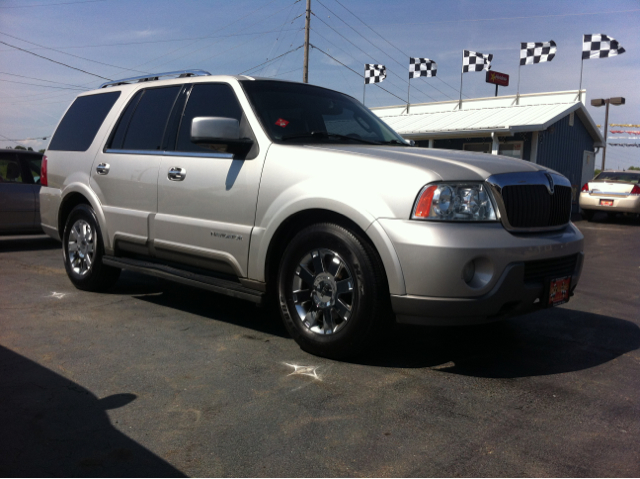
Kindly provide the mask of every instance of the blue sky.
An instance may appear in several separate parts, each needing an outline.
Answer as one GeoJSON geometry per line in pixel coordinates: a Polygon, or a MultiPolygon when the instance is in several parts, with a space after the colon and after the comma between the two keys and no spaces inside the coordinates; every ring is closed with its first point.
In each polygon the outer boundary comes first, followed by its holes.
{"type": "MultiPolygon", "coordinates": [[[[363,63],[385,63],[390,74],[382,85],[396,97],[373,86],[367,87],[366,106],[398,105],[407,95],[408,56],[430,57],[438,62],[438,78],[412,80],[411,102],[440,101],[458,97],[462,48],[494,54],[493,69],[511,75],[511,86],[499,89],[501,94],[515,94],[520,41],[556,41],[559,50],[553,62],[522,67],[520,93],[573,90],[579,86],[582,34],[602,32],[618,40],[627,53],[613,58],[584,61],[583,88],[587,88],[587,99],[625,96],[627,105],[611,108],[609,123],[640,124],[640,93],[637,86],[640,75],[640,0],[620,0],[616,2],[524,0],[402,0],[393,2],[374,0],[312,0],[311,43],[352,69],[362,73],[363,63]]],[[[182,0],[0,0],[0,41],[102,77],[114,79],[154,72],[199,68],[215,73],[236,74],[249,70],[250,74],[302,81],[302,48],[258,68],[251,69],[303,44],[305,0],[241,0],[231,1],[182,0]]],[[[64,111],[81,88],[93,89],[105,80],[40,58],[0,43],[0,140],[50,136],[64,111]]],[[[309,82],[342,91],[362,99],[362,78],[313,48],[310,55],[309,82]]],[[[607,154],[607,167],[640,166],[640,148],[609,147],[607,154]]],[[[493,96],[493,86],[485,83],[483,72],[464,74],[463,95],[472,97],[493,96]]],[[[587,106],[597,124],[604,124],[604,109],[587,106]]],[[[40,139],[20,142],[39,150],[47,145],[40,139]]],[[[0,146],[15,146],[15,142],[0,141],[0,146]]],[[[627,139],[615,142],[635,142],[627,139]]]]}

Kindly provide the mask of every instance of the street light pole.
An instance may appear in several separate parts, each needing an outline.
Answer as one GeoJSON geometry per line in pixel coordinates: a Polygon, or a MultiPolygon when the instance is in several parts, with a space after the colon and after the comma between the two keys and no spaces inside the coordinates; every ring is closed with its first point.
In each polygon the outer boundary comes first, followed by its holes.
{"type": "Polygon", "coordinates": [[[591,99],[591,105],[595,107],[606,106],[605,114],[604,135],[603,157],[602,160],[602,170],[605,171],[605,166],[607,146],[608,129],[609,123],[608,124],[609,108],[609,104],[618,105],[624,105],[626,101],[624,97],[612,97],[614,98],[602,99],[591,99]]]}

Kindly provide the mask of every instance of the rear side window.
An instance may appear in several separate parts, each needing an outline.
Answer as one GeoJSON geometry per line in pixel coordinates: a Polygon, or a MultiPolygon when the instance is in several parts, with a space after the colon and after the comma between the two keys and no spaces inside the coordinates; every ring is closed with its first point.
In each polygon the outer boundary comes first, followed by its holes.
{"type": "Polygon", "coordinates": [[[191,151],[211,153],[211,149],[202,147],[191,142],[190,138],[191,126],[192,120],[196,117],[220,117],[233,118],[241,121],[243,111],[231,87],[227,84],[195,84],[189,96],[180,127],[176,150],[188,152],[191,151]]]}
{"type": "Polygon", "coordinates": [[[128,105],[119,121],[108,148],[128,150],[160,150],[167,122],[169,115],[181,86],[147,89],[137,94],[128,105]]]}
{"type": "Polygon", "coordinates": [[[98,94],[78,97],[71,106],[60,123],[49,145],[49,150],[77,151],[86,151],[90,146],[107,115],[120,95],[119,91],[98,94]]]}

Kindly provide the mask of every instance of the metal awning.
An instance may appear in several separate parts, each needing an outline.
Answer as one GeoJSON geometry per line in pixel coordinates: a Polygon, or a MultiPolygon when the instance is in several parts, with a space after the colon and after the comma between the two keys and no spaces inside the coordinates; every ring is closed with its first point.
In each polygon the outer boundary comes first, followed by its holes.
{"type": "Polygon", "coordinates": [[[604,139],[581,101],[585,90],[579,98],[577,91],[547,93],[513,96],[494,97],[464,100],[460,110],[458,101],[453,101],[411,105],[407,114],[407,105],[388,107],[372,108],[372,111],[402,136],[413,140],[464,137],[486,137],[493,133],[502,136],[511,136],[519,132],[543,131],[562,118],[574,112],[580,119],[598,147],[604,143],[604,139]]]}

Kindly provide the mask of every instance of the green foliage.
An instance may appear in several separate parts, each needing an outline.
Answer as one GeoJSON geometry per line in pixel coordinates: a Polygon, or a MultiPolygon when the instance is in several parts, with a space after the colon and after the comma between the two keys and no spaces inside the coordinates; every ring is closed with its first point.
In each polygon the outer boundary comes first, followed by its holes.
{"type": "Polygon", "coordinates": [[[635,166],[629,167],[628,171],[629,170],[631,170],[640,171],[640,167],[635,166]]]}
{"type": "Polygon", "coordinates": [[[601,173],[602,170],[598,169],[595,169],[594,172],[594,177],[601,173]]]}
{"type": "Polygon", "coordinates": [[[23,147],[25,146],[18,145],[13,149],[20,150],[27,150],[27,148],[23,147]]]}
{"type": "Polygon", "coordinates": [[[45,153],[46,150],[45,149],[41,149],[37,151],[40,153],[45,153]]]}

